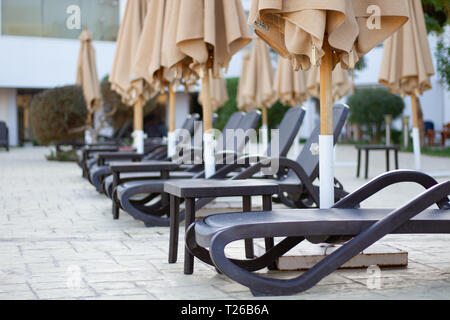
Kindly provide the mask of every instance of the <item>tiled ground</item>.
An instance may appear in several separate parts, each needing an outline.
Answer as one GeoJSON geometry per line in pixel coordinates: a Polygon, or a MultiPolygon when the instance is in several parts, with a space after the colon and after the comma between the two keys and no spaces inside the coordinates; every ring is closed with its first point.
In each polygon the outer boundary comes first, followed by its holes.
{"type": "MultiPolygon", "coordinates": [[[[112,220],[110,213],[110,201],[97,193],[89,183],[81,178],[79,168],[73,163],[46,162],[44,155],[50,153],[48,148],[20,148],[7,153],[0,150],[0,299],[253,299],[248,289],[216,273],[212,267],[197,262],[194,276],[183,276],[182,251],[183,235],[181,235],[179,263],[171,265],[167,263],[168,241],[168,228],[147,228],[123,212],[119,221],[112,220]]],[[[407,250],[409,254],[409,266],[405,268],[381,269],[380,289],[369,289],[367,285],[368,277],[367,270],[340,270],[322,280],[318,285],[304,293],[293,296],[287,299],[450,299],[450,236],[387,236],[382,243],[395,248],[407,250]]],[[[337,150],[336,174],[349,192],[362,185],[364,180],[355,178],[355,166],[356,152],[352,146],[340,146],[337,150]]],[[[410,185],[390,188],[363,205],[371,207],[397,207],[418,193],[420,188],[410,185]]],[[[441,181],[450,177],[450,159],[427,157],[423,156],[424,171],[439,175],[441,181]]],[[[384,153],[372,153],[370,175],[374,176],[384,171],[384,153]]],[[[401,153],[400,164],[402,168],[411,168],[413,161],[412,155],[401,153]]],[[[233,206],[233,201],[227,200],[218,202],[215,207],[233,206]]],[[[298,274],[285,272],[282,277],[298,274]]]]}

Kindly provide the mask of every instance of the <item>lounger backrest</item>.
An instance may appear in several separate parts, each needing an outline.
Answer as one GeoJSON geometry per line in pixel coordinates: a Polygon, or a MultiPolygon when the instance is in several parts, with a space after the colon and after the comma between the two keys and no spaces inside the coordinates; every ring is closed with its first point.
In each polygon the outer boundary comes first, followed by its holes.
{"type": "MultiPolygon", "coordinates": [[[[285,114],[281,122],[278,127],[279,133],[279,141],[276,142],[279,144],[278,150],[279,154],[273,156],[278,156],[285,157],[288,153],[304,119],[305,114],[305,110],[301,107],[295,107],[289,109],[285,114]]],[[[275,141],[271,141],[268,146],[267,155],[271,157],[272,148],[272,144],[275,141]]]]}
{"type": "MultiPolygon", "coordinates": [[[[318,177],[319,171],[319,155],[312,154],[311,149],[311,144],[318,144],[319,140],[320,130],[320,125],[318,125],[313,131],[305,144],[296,161],[302,166],[305,171],[312,181],[318,177]]],[[[340,104],[333,106],[334,139],[334,144],[336,144],[339,137],[341,133],[346,121],[349,114],[349,107],[345,105],[340,104]]],[[[296,174],[290,171],[289,175],[294,175],[296,174]]]]}
{"type": "Polygon", "coordinates": [[[132,124],[132,120],[128,120],[123,124],[121,128],[114,132],[113,139],[113,140],[117,141],[121,139],[129,129],[131,129],[132,124]]]}
{"type": "Polygon", "coordinates": [[[197,124],[200,118],[199,114],[195,113],[188,116],[185,120],[180,129],[184,130],[180,132],[181,134],[176,138],[177,143],[185,143],[188,141],[183,141],[183,137],[187,138],[188,137],[192,137],[193,140],[195,132],[197,128],[196,124],[197,124]],[[186,131],[190,134],[186,136],[185,137],[186,131]]]}
{"type": "MultiPolygon", "coordinates": [[[[251,129],[255,129],[257,126],[261,118],[261,112],[258,110],[253,110],[246,113],[242,118],[239,124],[235,130],[242,130],[242,132],[247,133],[251,129]]],[[[238,154],[242,153],[245,146],[249,141],[250,137],[248,136],[244,139],[236,139],[236,136],[232,145],[233,146],[232,150],[238,154]]],[[[230,149],[230,145],[225,145],[226,149],[230,149]]],[[[228,143],[227,141],[224,142],[228,143]]]]}
{"type": "Polygon", "coordinates": [[[226,134],[227,130],[235,130],[240,127],[241,121],[246,115],[246,113],[242,112],[236,112],[231,115],[223,129],[220,135],[217,137],[216,142],[216,152],[218,152],[226,150],[226,134]]]}

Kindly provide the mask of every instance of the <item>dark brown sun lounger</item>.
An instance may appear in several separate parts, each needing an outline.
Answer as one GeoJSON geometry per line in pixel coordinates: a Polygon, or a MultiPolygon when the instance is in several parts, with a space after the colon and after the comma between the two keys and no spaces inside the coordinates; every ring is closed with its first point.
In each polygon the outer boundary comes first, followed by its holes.
{"type": "MultiPolygon", "coordinates": [[[[102,152],[97,154],[94,160],[95,163],[89,168],[89,180],[96,188],[100,193],[104,193],[103,186],[103,182],[106,177],[112,174],[109,163],[113,162],[122,161],[125,163],[130,161],[137,162],[155,160],[159,161],[164,160],[168,161],[167,154],[167,149],[166,145],[159,144],[147,149],[143,155],[135,152],[102,152]]],[[[197,125],[199,118],[199,114],[193,114],[186,119],[181,128],[181,129],[186,130],[190,135],[192,137],[198,126],[197,125]]],[[[181,139],[177,139],[178,143],[182,143],[181,139]]]]}
{"type": "MultiPolygon", "coordinates": [[[[138,194],[147,194],[149,197],[161,194],[168,197],[164,192],[164,184],[168,179],[161,179],[154,181],[135,181],[118,184],[113,198],[120,200],[120,204],[123,209],[136,218],[145,222],[147,226],[168,226],[170,222],[169,218],[164,216],[169,215],[169,208],[168,204],[162,207],[160,203],[145,206],[142,201],[136,201],[132,199],[138,194]]],[[[286,114],[280,126],[280,131],[279,152],[285,156],[290,148],[294,139],[297,134],[304,117],[305,111],[301,108],[292,108],[286,114]]],[[[180,221],[184,220],[184,212],[180,216],[180,221]]],[[[202,172],[193,178],[203,177],[202,172]]],[[[170,175],[171,178],[178,178],[178,177],[170,175]]],[[[151,198],[146,198],[147,202],[151,198]]]]}
{"type": "Polygon", "coordinates": [[[210,216],[189,226],[186,236],[186,244],[190,253],[201,260],[216,267],[222,273],[241,284],[248,287],[256,295],[289,295],[307,290],[355,256],[388,234],[450,234],[450,203],[448,197],[450,193],[450,181],[439,184],[432,178],[420,172],[399,170],[386,173],[373,180],[338,202],[330,210],[310,209],[291,209],[260,212],[227,213],[210,216]],[[314,243],[346,243],[303,274],[288,280],[270,278],[260,273],[252,273],[273,264],[280,257],[301,242],[307,240],[314,243]],[[421,185],[427,190],[398,209],[359,209],[359,204],[386,187],[402,182],[413,182],[421,185]],[[225,247],[232,242],[249,238],[269,238],[280,237],[284,239],[274,246],[269,248],[265,254],[260,257],[249,260],[237,260],[226,258],[225,247]],[[428,209],[436,204],[439,209],[428,209]]]}

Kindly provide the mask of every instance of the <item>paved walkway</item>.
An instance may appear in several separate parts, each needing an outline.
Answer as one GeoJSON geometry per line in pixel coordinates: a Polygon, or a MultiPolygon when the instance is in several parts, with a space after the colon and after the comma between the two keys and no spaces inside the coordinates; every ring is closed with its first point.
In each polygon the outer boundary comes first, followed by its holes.
{"type": "MultiPolygon", "coordinates": [[[[248,289],[216,273],[213,268],[201,263],[196,263],[196,270],[193,276],[183,276],[182,249],[182,234],[180,246],[181,255],[178,264],[167,264],[168,240],[168,228],[147,228],[123,212],[119,221],[113,221],[110,214],[110,201],[103,196],[96,193],[91,185],[80,177],[80,169],[73,163],[47,162],[44,156],[50,152],[47,148],[13,149],[9,154],[0,150],[0,299],[253,299],[248,289]]],[[[386,245],[409,252],[409,266],[405,268],[381,269],[380,289],[368,289],[368,270],[339,270],[321,281],[318,285],[306,292],[289,298],[296,299],[450,299],[450,236],[397,236],[388,236],[380,242],[386,245]]],[[[337,150],[336,174],[349,192],[363,184],[365,180],[355,178],[356,166],[356,152],[352,146],[340,146],[337,150]]],[[[389,189],[367,202],[364,206],[381,207],[399,206],[421,191],[415,186],[400,187],[389,189]]],[[[445,180],[449,178],[445,172],[450,170],[450,159],[423,157],[425,172],[443,172],[439,180],[445,180]]],[[[370,177],[383,173],[384,155],[374,153],[371,157],[370,177]]],[[[402,168],[410,168],[413,162],[412,155],[401,153],[400,164],[402,168]]],[[[228,206],[227,202],[218,202],[215,207],[228,206]]],[[[242,244],[236,244],[235,250],[242,244]]]]}

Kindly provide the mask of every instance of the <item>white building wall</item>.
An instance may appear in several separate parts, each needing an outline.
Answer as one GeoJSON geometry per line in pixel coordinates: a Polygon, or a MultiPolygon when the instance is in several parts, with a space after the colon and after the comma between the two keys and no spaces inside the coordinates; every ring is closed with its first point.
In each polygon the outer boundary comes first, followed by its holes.
{"type": "Polygon", "coordinates": [[[16,99],[17,101],[17,90],[9,88],[0,88],[0,121],[4,121],[7,125],[9,130],[9,144],[12,146],[18,146],[18,117],[16,99]]]}

